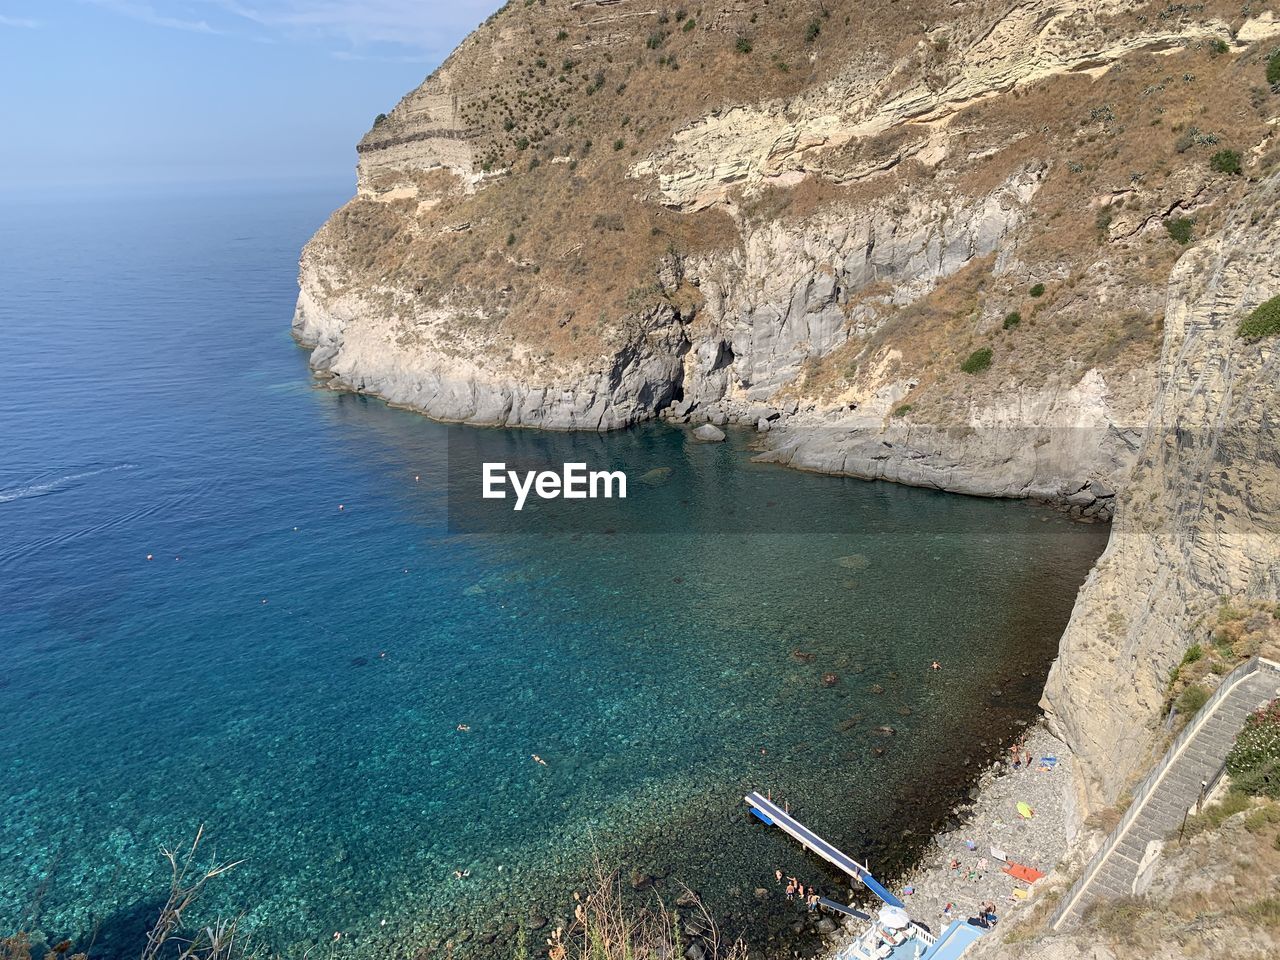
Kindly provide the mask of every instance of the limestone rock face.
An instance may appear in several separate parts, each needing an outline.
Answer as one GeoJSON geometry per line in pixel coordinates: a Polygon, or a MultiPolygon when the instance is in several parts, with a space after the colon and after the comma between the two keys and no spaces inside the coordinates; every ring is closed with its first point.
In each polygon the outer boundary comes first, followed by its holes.
{"type": "Polygon", "coordinates": [[[1183,255],[1169,280],[1164,343],[1151,419],[1143,436],[1134,473],[1117,514],[1109,546],[1084,585],[1049,678],[1043,705],[1054,728],[1073,745],[1082,772],[1080,815],[1112,802],[1153,756],[1170,671],[1195,639],[1190,629],[1198,617],[1209,616],[1226,597],[1280,600],[1280,345],[1274,340],[1249,343],[1235,337],[1236,327],[1252,308],[1280,293],[1280,177],[1273,175],[1231,213],[1223,231],[1183,255]]]}
{"type": "Polygon", "coordinates": [[[475,172],[473,151],[465,124],[459,115],[459,101],[448,70],[441,70],[404,98],[396,110],[375,124],[357,146],[359,160],[357,170],[359,191],[367,195],[405,189],[413,174],[446,168],[468,179],[475,172]]]}
{"type": "MultiPolygon", "coordinates": [[[[1160,51],[1185,41],[1204,37],[1231,38],[1230,25],[1218,19],[1182,24],[1156,20],[1164,29],[1145,29],[1123,38],[1109,37],[1101,27],[1101,17],[1123,11],[1128,0],[1029,0],[1003,10],[974,38],[955,74],[946,83],[919,82],[902,89],[891,83],[892,71],[869,69],[867,63],[854,63],[827,85],[809,92],[800,105],[776,103],[737,107],[694,123],[674,135],[670,148],[633,166],[634,177],[657,176],[664,202],[683,209],[699,209],[721,201],[745,182],[795,182],[824,168],[823,153],[909,123],[925,134],[904,143],[901,149],[840,174],[846,180],[862,179],[914,156],[933,157],[940,144],[930,135],[966,107],[1053,76],[1078,71],[1103,71],[1125,56],[1146,50],[1160,51]]],[[[949,44],[946,26],[931,41],[949,44]]],[[[1264,29],[1261,18],[1249,21],[1250,30],[1264,29]]],[[[959,30],[973,30],[973,24],[962,24],[959,30]]]]}
{"type": "Polygon", "coordinates": [[[666,310],[646,315],[636,336],[615,353],[566,369],[541,369],[507,361],[486,349],[493,345],[482,336],[458,336],[455,317],[446,311],[432,311],[420,317],[412,340],[398,337],[381,325],[361,322],[372,307],[359,294],[327,301],[322,308],[310,294],[306,267],[293,325],[295,338],[313,349],[311,366],[333,386],[373,394],[440,420],[485,425],[536,427],[546,429],[611,430],[654,417],[675,395],[688,342],[677,316],[666,310]],[[422,349],[433,337],[441,347],[422,349]]]}

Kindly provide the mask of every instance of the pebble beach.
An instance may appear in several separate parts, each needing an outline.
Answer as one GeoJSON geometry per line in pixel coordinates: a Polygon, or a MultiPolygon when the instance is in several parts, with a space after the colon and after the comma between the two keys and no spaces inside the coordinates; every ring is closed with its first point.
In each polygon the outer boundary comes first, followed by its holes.
{"type": "MultiPolygon", "coordinates": [[[[1002,923],[1011,913],[1026,910],[1035,899],[1036,888],[1003,872],[1005,864],[992,855],[993,848],[1010,860],[1048,874],[1064,856],[1068,843],[1066,828],[1072,797],[1072,758],[1068,749],[1041,724],[1028,729],[1023,744],[1033,757],[1032,764],[1014,767],[1010,757],[992,764],[982,774],[970,794],[971,800],[956,806],[957,826],[935,836],[905,880],[893,888],[905,903],[913,919],[939,933],[952,919],[967,920],[985,901],[993,901],[1002,923]],[[1034,814],[1026,819],[1018,813],[1019,802],[1027,804],[1034,814]]],[[[829,956],[833,958],[862,926],[852,919],[835,933],[829,956]]]]}

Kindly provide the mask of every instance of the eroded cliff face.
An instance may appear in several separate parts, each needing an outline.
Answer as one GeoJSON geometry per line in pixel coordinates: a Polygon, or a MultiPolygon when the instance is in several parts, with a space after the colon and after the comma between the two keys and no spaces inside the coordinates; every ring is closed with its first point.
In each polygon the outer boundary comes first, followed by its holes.
{"type": "Polygon", "coordinates": [[[1168,668],[1182,653],[1188,621],[1221,594],[1275,589],[1267,488],[1271,354],[1233,342],[1233,317],[1274,292],[1272,187],[1280,97],[1263,79],[1280,26],[1271,4],[1111,2],[1107,0],[879,0],[761,5],[730,0],[689,10],[624,0],[551,0],[503,7],[360,142],[358,195],[334,215],[303,251],[295,333],[330,386],[375,394],[441,419],[488,425],[605,430],[653,418],[747,424],[757,431],[761,457],[801,467],[980,494],[1053,500],[1082,518],[1106,520],[1123,503],[1112,546],[1085,588],[1045,698],[1054,723],[1082,756],[1081,814],[1113,798],[1152,748],[1168,668]],[[1213,160],[1223,150],[1238,153],[1239,167],[1213,160]]]}
{"type": "Polygon", "coordinates": [[[1082,813],[1114,801],[1129,781],[1146,767],[1159,740],[1156,725],[1164,712],[1170,674],[1194,639],[1192,630],[1228,598],[1280,600],[1280,345],[1274,340],[1251,343],[1237,338],[1236,329],[1251,309],[1280,293],[1280,176],[1273,174],[1233,208],[1224,230],[1190,249],[1177,263],[1169,280],[1164,342],[1151,418],[1106,551],[1082,590],[1047,685],[1043,703],[1051,723],[1073,745],[1084,774],[1080,779],[1082,813]]]}
{"type": "Polygon", "coordinates": [[[359,192],[304,251],[295,332],[332,385],[376,394],[444,420],[564,429],[611,429],[654,417],[748,423],[762,431],[762,456],[802,467],[984,494],[1059,500],[1081,516],[1108,518],[1147,420],[1162,319],[1160,288],[1179,249],[1164,233],[1168,218],[1194,214],[1206,225],[1240,184],[1207,171],[1204,153],[1225,139],[1264,152],[1269,104],[1250,102],[1242,79],[1277,24],[1269,11],[1248,17],[1224,3],[1181,7],[1105,2],[795,4],[774,12],[731,3],[693,14],[619,1],[505,7],[360,142],[359,192]],[[1209,131],[1199,108],[1211,87],[1236,91],[1209,131]],[[981,349],[992,350],[991,369],[968,376],[960,361],[981,349]]]}

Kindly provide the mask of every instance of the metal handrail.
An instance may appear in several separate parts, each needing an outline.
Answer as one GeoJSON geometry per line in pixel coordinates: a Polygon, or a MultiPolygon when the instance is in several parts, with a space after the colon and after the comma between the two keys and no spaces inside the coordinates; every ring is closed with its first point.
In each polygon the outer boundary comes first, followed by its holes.
{"type": "Polygon", "coordinates": [[[1256,672],[1264,663],[1270,668],[1280,667],[1255,655],[1227,674],[1214,692],[1173,742],[1157,766],[1142,783],[1120,821],[1088,863],[1081,875],[1069,890],[1049,924],[1050,929],[1057,930],[1074,907],[1082,892],[1119,843],[1144,806],[1146,801],[1162,779],[1169,766],[1178,758],[1187,744],[1195,737],[1223,700],[1242,681],[1256,672]]]}

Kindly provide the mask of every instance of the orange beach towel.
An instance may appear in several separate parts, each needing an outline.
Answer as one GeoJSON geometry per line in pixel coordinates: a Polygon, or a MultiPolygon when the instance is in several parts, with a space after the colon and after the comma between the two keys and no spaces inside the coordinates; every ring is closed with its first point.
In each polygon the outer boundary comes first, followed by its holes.
{"type": "Polygon", "coordinates": [[[1011,861],[1003,868],[1003,872],[1017,879],[1029,884],[1033,884],[1046,875],[1042,872],[1031,867],[1011,861]]]}

